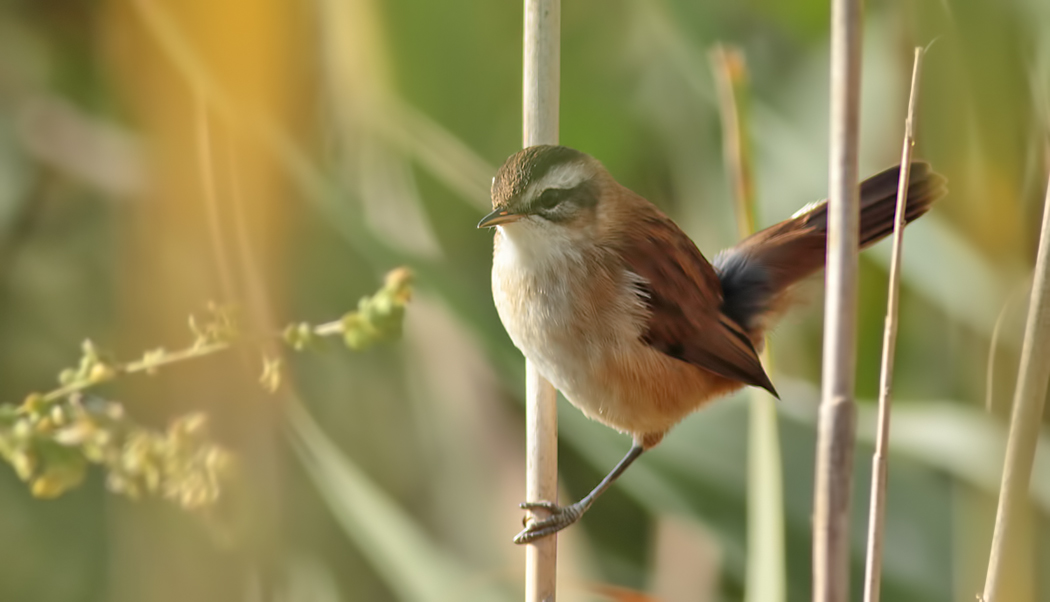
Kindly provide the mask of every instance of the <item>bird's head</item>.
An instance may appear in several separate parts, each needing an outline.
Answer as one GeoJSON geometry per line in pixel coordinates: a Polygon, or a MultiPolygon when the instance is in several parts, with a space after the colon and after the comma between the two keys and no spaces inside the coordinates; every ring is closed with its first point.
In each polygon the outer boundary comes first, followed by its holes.
{"type": "Polygon", "coordinates": [[[491,195],[494,210],[479,222],[478,227],[511,226],[505,230],[511,235],[516,231],[542,231],[567,233],[571,231],[582,232],[590,229],[598,220],[598,212],[607,173],[597,160],[583,153],[567,147],[543,145],[526,148],[511,156],[498,171],[492,182],[491,195]]]}

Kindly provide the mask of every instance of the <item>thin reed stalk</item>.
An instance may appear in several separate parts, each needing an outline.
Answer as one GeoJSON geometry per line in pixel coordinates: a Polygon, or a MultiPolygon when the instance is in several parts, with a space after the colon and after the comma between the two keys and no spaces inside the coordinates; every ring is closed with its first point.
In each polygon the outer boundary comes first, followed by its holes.
{"type": "Polygon", "coordinates": [[[873,463],[870,499],[865,581],[865,602],[878,602],[880,593],[887,478],[887,461],[895,352],[898,329],[898,316],[901,262],[904,227],[912,150],[914,146],[914,115],[917,102],[923,52],[923,47],[916,47],[914,53],[914,59],[901,159],[893,237],[893,244],[889,275],[887,308],[882,350],[877,435],[873,463]]]}
{"type": "Polygon", "coordinates": [[[861,0],[833,0],[831,31],[831,99],[827,268],[823,355],[823,380],[818,432],[814,503],[813,548],[813,602],[846,602],[849,590],[849,514],[856,415],[854,396],[856,354],[857,268],[859,212],[858,177],[861,25],[861,0]]]}
{"type": "MultiPolygon", "coordinates": [[[[748,464],[747,562],[745,592],[745,602],[781,602],[786,599],[786,568],[785,564],[782,466],[775,399],[766,391],[752,387],[749,410],[748,464]]],[[[756,227],[755,193],[750,148],[746,129],[747,85],[747,64],[739,50],[718,45],[712,51],[711,60],[717,86],[723,133],[723,150],[726,167],[732,186],[739,238],[743,239],[753,233],[756,227]]],[[[768,370],[770,365],[770,351],[767,343],[761,359],[768,370]]]]}
{"type": "MultiPolygon", "coordinates": [[[[558,114],[560,75],[560,0],[524,0],[523,118],[523,143],[525,147],[541,144],[558,144],[558,114]]],[[[543,379],[531,362],[526,362],[527,464],[527,501],[546,500],[557,502],[557,418],[556,393],[552,385],[543,379]]],[[[526,602],[554,602],[556,594],[556,567],[557,535],[542,538],[526,546],[526,602]]]]}
{"type": "Polygon", "coordinates": [[[1013,550],[1017,548],[1017,542],[1028,500],[1030,479],[1050,373],[1050,182],[1048,182],[1039,244],[1019,369],[1018,381],[1015,392],[998,508],[982,602],[1001,602],[1004,598],[1007,585],[1005,578],[1013,550]]]}

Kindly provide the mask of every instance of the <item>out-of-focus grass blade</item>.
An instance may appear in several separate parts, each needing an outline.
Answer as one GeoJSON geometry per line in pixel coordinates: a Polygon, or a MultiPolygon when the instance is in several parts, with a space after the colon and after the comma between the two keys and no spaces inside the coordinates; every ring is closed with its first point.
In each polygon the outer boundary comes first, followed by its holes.
{"type": "Polygon", "coordinates": [[[765,391],[754,389],[751,393],[751,405],[749,415],[748,484],[748,571],[746,599],[751,602],[775,602],[786,600],[786,575],[784,534],[783,475],[776,400],[765,391]]]}
{"type": "MultiPolygon", "coordinates": [[[[998,492],[1006,440],[1006,428],[977,409],[947,401],[906,402],[894,411],[894,428],[890,438],[890,446],[894,454],[905,455],[927,466],[941,470],[960,480],[991,492],[998,492]]],[[[1030,488],[1032,498],[1044,512],[1050,513],[1050,434],[1044,431],[1039,438],[1030,488]]],[[[803,391],[814,392],[811,384],[794,381],[786,389],[791,391],[782,407],[784,416],[811,426],[816,418],[815,408],[802,401],[808,397],[803,391]]],[[[862,403],[858,410],[858,442],[871,445],[874,441],[877,410],[874,404],[862,403]]]]}
{"type": "Polygon", "coordinates": [[[391,114],[386,132],[392,142],[398,145],[406,155],[412,155],[447,186],[460,194],[463,199],[480,209],[488,210],[490,205],[488,184],[497,168],[489,164],[464,142],[421,111],[398,99],[393,99],[388,108],[391,114]]]}
{"type": "Polygon", "coordinates": [[[338,586],[330,568],[324,565],[320,559],[310,556],[298,556],[292,555],[286,563],[287,581],[284,591],[277,595],[277,602],[342,602],[338,586]]]}
{"type": "MultiPolygon", "coordinates": [[[[934,212],[909,227],[909,260],[900,274],[904,283],[953,318],[982,334],[990,337],[1000,310],[1006,302],[1015,282],[1023,277],[1023,271],[1012,266],[992,265],[977,248],[937,215],[935,207],[934,212]]],[[[881,265],[888,268],[891,252],[890,244],[874,246],[867,254],[881,265]]],[[[1015,347],[1019,347],[1020,336],[1013,334],[1002,339],[1015,347]]]]}
{"type": "MultiPolygon", "coordinates": [[[[747,564],[745,598],[748,602],[783,602],[786,597],[782,466],[779,433],[775,400],[766,392],[756,388],[749,391],[752,398],[749,408],[748,488],[747,564]]],[[[734,195],[738,235],[741,240],[749,236],[756,230],[755,190],[748,124],[748,73],[743,54],[740,50],[717,45],[711,52],[711,62],[717,85],[723,132],[724,159],[734,195]]],[[[770,350],[767,344],[761,357],[766,370],[771,371],[770,350]]]]}
{"type": "Polygon", "coordinates": [[[466,592],[470,570],[446,551],[442,550],[388,497],[335,446],[299,404],[290,402],[288,412],[291,442],[304,468],[338,522],[398,598],[406,602],[445,602],[465,599],[488,600],[502,600],[501,595],[489,588],[466,592]]]}
{"type": "MultiPolygon", "coordinates": [[[[1007,432],[1004,426],[994,421],[978,410],[947,402],[932,402],[921,404],[910,404],[894,410],[894,429],[890,437],[893,450],[897,453],[907,454],[929,465],[938,467],[962,479],[991,492],[997,491],[1000,483],[1007,432]]],[[[1050,435],[1044,431],[1039,437],[1029,494],[1045,513],[1050,513],[1050,435]]],[[[874,423],[874,411],[863,411],[858,417],[861,425],[874,423]]]]}

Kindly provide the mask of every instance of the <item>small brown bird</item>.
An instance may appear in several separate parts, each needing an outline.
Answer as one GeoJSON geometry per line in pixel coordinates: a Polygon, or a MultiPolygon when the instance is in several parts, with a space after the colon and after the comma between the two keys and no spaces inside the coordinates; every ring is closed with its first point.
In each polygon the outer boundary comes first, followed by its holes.
{"type": "MultiPolygon", "coordinates": [[[[533,146],[511,156],[494,176],[491,193],[494,210],[480,221],[478,228],[495,227],[492,289],[499,316],[514,344],[563,395],[587,416],[633,437],[632,449],[588,495],[576,503],[562,507],[548,501],[525,502],[522,509],[546,509],[551,516],[530,522],[514,541],[523,544],[554,533],[575,522],[637,457],[660,442],[670,428],[707,402],[751,384],[777,394],[758,357],[766,331],[787,306],[787,290],[825,265],[827,214],[826,200],[806,207],[790,219],[756,233],[708,262],[687,235],[651,202],[619,184],[595,158],[563,146],[533,146]]],[[[893,167],[861,183],[860,245],[869,246],[892,232],[899,167],[893,167]]],[[[946,180],[918,161],[911,166],[905,220],[918,219],[946,190],[946,180]]]]}

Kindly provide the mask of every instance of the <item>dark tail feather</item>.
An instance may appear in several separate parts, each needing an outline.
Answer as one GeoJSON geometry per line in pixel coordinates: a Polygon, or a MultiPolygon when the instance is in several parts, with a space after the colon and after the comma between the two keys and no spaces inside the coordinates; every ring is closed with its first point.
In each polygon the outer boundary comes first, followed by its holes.
{"type": "MultiPolygon", "coordinates": [[[[720,278],[723,290],[723,312],[749,331],[762,326],[762,318],[777,310],[777,302],[791,285],[823,268],[826,260],[827,204],[825,200],[803,210],[794,217],[756,233],[718,255],[713,262],[720,278]]],[[[892,233],[896,206],[896,196],[900,167],[896,165],[862,182],[860,188],[860,248],[871,245],[892,233]]],[[[905,221],[910,222],[924,214],[932,203],[947,194],[946,179],[933,171],[926,162],[915,162],[911,164],[905,221]]]]}

